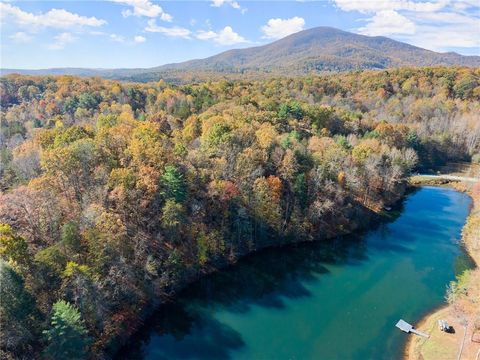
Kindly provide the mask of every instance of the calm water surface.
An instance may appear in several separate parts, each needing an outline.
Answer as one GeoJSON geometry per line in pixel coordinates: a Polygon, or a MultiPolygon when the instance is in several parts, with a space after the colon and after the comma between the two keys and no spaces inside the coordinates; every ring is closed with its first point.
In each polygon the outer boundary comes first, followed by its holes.
{"type": "Polygon", "coordinates": [[[449,189],[425,187],[408,196],[397,218],[361,236],[343,238],[326,243],[313,243],[278,249],[268,250],[247,258],[231,269],[205,278],[180,294],[178,303],[164,307],[154,316],[142,332],[122,354],[125,359],[352,359],[399,359],[407,336],[393,326],[400,317],[415,324],[423,314],[442,304],[446,285],[460,272],[473,265],[458,243],[471,200],[466,195],[449,189]]]}

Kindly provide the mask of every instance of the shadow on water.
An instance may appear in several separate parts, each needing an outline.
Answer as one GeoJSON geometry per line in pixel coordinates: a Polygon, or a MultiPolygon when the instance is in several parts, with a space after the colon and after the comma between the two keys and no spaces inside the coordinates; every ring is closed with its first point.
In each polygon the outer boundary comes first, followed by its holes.
{"type": "MultiPolygon", "coordinates": [[[[228,326],[223,324],[206,313],[199,311],[190,314],[184,307],[170,304],[161,308],[155,316],[153,324],[149,329],[153,337],[162,336],[161,349],[161,353],[155,353],[155,349],[151,350],[150,357],[157,359],[170,359],[174,358],[179,359],[228,359],[230,351],[239,349],[245,345],[239,333],[228,326]],[[195,332],[195,336],[187,336],[193,331],[195,332]],[[182,346],[178,346],[178,341],[182,341],[182,346]]],[[[137,340],[136,346],[119,358],[128,359],[145,359],[142,349],[143,342],[137,340]]],[[[150,336],[144,340],[151,340],[150,336]]]]}
{"type": "MultiPolygon", "coordinates": [[[[245,257],[235,265],[219,272],[206,276],[191,285],[179,294],[175,303],[162,305],[156,313],[150,317],[143,328],[117,356],[118,360],[125,359],[229,359],[231,353],[245,346],[242,335],[229,326],[218,321],[210,312],[223,308],[232,313],[244,313],[249,311],[252,306],[281,309],[285,307],[284,300],[312,296],[306,285],[329,272],[327,266],[336,265],[359,266],[368,259],[365,235],[374,229],[371,228],[359,235],[351,235],[320,242],[294,244],[281,247],[265,249],[245,257]],[[155,346],[162,348],[155,354],[155,346]]],[[[388,231],[387,223],[395,221],[403,211],[403,201],[392,211],[373,227],[382,238],[388,231]]],[[[377,250],[392,252],[407,252],[408,248],[390,243],[373,244],[377,250]]]]}
{"type": "MultiPolygon", "coordinates": [[[[337,314],[343,321],[354,320],[353,325],[365,320],[364,315],[380,311],[381,315],[370,335],[361,336],[352,351],[341,353],[356,359],[377,358],[393,359],[405,337],[391,329],[400,316],[410,319],[418,319],[422,312],[430,310],[441,303],[445,286],[451,278],[451,267],[456,275],[473,266],[471,260],[462,250],[457,254],[454,239],[459,233],[464,216],[457,213],[463,208],[450,208],[455,201],[467,201],[458,194],[453,198],[446,192],[425,188],[419,193],[415,190],[373,227],[362,234],[347,236],[330,240],[266,249],[245,257],[235,265],[197,281],[178,294],[176,302],[164,305],[150,318],[143,328],[118,355],[118,359],[231,359],[252,350],[248,332],[256,330],[249,327],[233,328],[230,324],[248,317],[247,313],[260,322],[265,318],[257,317],[260,308],[288,313],[293,299],[315,301],[315,291],[322,282],[329,283],[326,275],[338,272],[356,275],[346,279],[347,295],[357,300],[351,310],[351,318],[342,313],[337,314]],[[394,299],[408,292],[420,295],[418,299],[392,300],[386,297],[374,312],[368,307],[388,290],[394,299]],[[395,264],[402,266],[405,271],[384,276],[395,264]],[[391,287],[397,281],[405,281],[401,292],[391,287]],[[380,342],[377,334],[387,334],[380,342]],[[458,219],[452,219],[452,214],[457,214],[458,219]]],[[[324,327],[345,332],[344,328],[335,326],[336,316],[323,318],[324,327]]],[[[339,306],[352,304],[348,299],[338,298],[339,306]]],[[[321,338],[325,347],[333,339],[321,338]]],[[[319,337],[323,328],[314,327],[319,337]]],[[[305,346],[299,337],[299,347],[305,346]]],[[[314,338],[308,338],[312,347],[314,338]]],[[[273,321],[272,326],[282,326],[273,321]]],[[[333,288],[326,286],[328,292],[333,288]]]]}
{"type": "Polygon", "coordinates": [[[245,346],[240,334],[233,329],[210,316],[209,309],[227,308],[230,313],[247,313],[253,305],[264,307],[281,309],[285,306],[284,299],[306,297],[311,295],[305,284],[328,272],[326,264],[354,264],[366,260],[364,245],[360,237],[348,241],[337,239],[324,244],[312,243],[267,250],[245,258],[236,265],[221,272],[210,275],[196,282],[180,293],[177,302],[164,305],[151,317],[145,327],[133,340],[130,345],[119,354],[118,359],[145,359],[144,346],[152,341],[151,336],[164,336],[161,346],[162,354],[165,358],[190,359],[228,359],[230,352],[245,346]],[[184,341],[180,350],[173,344],[180,340],[184,341]],[[193,333],[195,337],[187,337],[193,333]]]}

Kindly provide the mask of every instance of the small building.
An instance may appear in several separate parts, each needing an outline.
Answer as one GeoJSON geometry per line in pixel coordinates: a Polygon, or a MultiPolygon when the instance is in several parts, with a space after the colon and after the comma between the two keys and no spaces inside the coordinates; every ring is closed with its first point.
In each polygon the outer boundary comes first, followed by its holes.
{"type": "Polygon", "coordinates": [[[438,323],[440,330],[445,332],[449,332],[450,328],[450,326],[449,326],[447,321],[445,320],[438,320],[438,323]]]}

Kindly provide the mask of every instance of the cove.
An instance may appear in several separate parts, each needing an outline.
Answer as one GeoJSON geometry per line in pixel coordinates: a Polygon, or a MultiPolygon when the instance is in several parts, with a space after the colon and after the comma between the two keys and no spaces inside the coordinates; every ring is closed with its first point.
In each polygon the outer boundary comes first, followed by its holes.
{"type": "Polygon", "coordinates": [[[143,329],[120,354],[120,359],[380,359],[400,359],[408,336],[393,326],[400,317],[412,323],[420,320],[423,315],[443,303],[446,286],[455,276],[473,265],[459,242],[471,201],[467,195],[450,189],[433,187],[422,187],[407,196],[394,218],[363,234],[344,237],[325,242],[310,243],[265,250],[247,257],[231,268],[203,278],[180,293],[175,303],[163,306],[148,322],[143,329]]]}

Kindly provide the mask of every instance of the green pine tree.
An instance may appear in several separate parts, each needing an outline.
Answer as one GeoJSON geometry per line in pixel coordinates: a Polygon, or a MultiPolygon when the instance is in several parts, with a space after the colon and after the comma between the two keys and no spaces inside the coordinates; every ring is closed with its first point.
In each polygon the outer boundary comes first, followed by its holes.
{"type": "Polygon", "coordinates": [[[49,359],[65,359],[78,360],[87,358],[89,345],[91,341],[87,334],[87,330],[79,312],[76,308],[66,301],[60,300],[55,303],[52,308],[52,312],[49,330],[44,331],[48,344],[45,350],[45,356],[49,359]]]}
{"type": "Polygon", "coordinates": [[[178,203],[182,203],[186,198],[187,194],[187,190],[186,183],[184,177],[182,173],[178,171],[176,167],[172,165],[166,165],[164,174],[161,176],[162,194],[166,199],[174,199],[178,203]]]}

